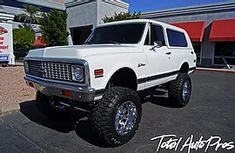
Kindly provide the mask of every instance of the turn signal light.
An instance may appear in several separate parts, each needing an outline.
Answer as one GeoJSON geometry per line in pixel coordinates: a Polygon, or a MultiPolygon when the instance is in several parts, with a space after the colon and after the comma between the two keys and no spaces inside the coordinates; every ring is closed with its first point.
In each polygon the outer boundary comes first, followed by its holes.
{"type": "Polygon", "coordinates": [[[102,69],[96,69],[94,72],[95,76],[96,77],[94,78],[103,77],[104,73],[104,70],[102,69]]]}
{"type": "Polygon", "coordinates": [[[63,96],[72,97],[72,91],[64,90],[61,91],[63,96]]]}

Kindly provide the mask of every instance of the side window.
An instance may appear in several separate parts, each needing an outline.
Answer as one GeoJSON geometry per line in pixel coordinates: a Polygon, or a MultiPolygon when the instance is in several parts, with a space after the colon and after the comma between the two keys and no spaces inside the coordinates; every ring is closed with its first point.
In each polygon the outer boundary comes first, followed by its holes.
{"type": "Polygon", "coordinates": [[[162,45],[165,46],[165,41],[163,33],[163,30],[161,26],[153,25],[151,25],[151,45],[154,45],[154,41],[162,41],[162,45]]]}
{"type": "Polygon", "coordinates": [[[167,32],[169,44],[170,46],[179,47],[186,47],[188,46],[184,33],[169,29],[167,29],[167,32]]]}

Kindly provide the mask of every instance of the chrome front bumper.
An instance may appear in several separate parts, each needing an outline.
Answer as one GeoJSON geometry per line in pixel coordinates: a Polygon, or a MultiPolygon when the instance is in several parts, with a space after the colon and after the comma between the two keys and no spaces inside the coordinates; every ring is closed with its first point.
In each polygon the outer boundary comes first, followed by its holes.
{"type": "Polygon", "coordinates": [[[41,78],[29,75],[27,75],[23,78],[26,80],[27,85],[28,85],[34,88],[44,94],[48,96],[55,96],[68,99],[79,102],[91,102],[95,100],[98,100],[102,98],[103,90],[98,90],[98,91],[92,88],[84,86],[82,86],[72,82],[68,82],[52,80],[41,78]],[[63,93],[63,91],[68,91],[72,93],[70,96],[65,96],[63,93]]]}

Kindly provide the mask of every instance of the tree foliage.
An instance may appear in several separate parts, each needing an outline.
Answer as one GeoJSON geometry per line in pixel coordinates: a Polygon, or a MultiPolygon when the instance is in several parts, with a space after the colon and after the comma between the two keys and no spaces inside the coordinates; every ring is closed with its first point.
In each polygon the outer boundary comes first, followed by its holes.
{"type": "Polygon", "coordinates": [[[42,40],[47,43],[48,46],[56,46],[67,45],[67,39],[68,35],[67,28],[67,22],[66,24],[67,18],[67,13],[65,12],[54,10],[53,10],[48,13],[44,13],[41,18],[39,22],[41,31],[42,33],[42,40]]]}
{"type": "Polygon", "coordinates": [[[29,30],[24,28],[20,28],[18,29],[14,29],[13,32],[13,39],[14,47],[20,48],[24,48],[31,49],[35,40],[35,32],[33,30],[29,30]]]}
{"type": "Polygon", "coordinates": [[[33,30],[36,26],[35,25],[31,25],[26,23],[21,23],[23,24],[18,25],[18,28],[23,28],[27,30],[33,30]]]}
{"type": "Polygon", "coordinates": [[[29,23],[30,27],[33,23],[38,23],[40,14],[40,8],[32,5],[25,5],[24,13],[17,15],[16,18],[17,21],[23,21],[25,23],[29,23]]]}
{"type": "Polygon", "coordinates": [[[132,13],[128,12],[121,12],[119,13],[115,13],[114,16],[109,17],[105,16],[105,18],[103,18],[104,23],[117,21],[126,20],[135,19],[139,19],[140,17],[140,12],[136,13],[137,12],[132,13]]]}

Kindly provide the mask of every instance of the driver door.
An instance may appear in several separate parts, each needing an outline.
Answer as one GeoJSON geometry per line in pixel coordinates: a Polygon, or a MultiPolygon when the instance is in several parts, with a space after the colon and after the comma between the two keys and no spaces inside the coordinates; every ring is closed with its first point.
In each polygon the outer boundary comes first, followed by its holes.
{"type": "Polygon", "coordinates": [[[146,87],[147,88],[155,86],[160,84],[161,83],[166,82],[169,80],[164,76],[169,72],[171,63],[170,54],[172,53],[168,52],[168,48],[166,45],[163,26],[158,25],[150,24],[149,31],[146,38],[144,48],[145,52],[146,52],[148,64],[147,69],[148,77],[146,80],[145,88],[146,87]]]}

